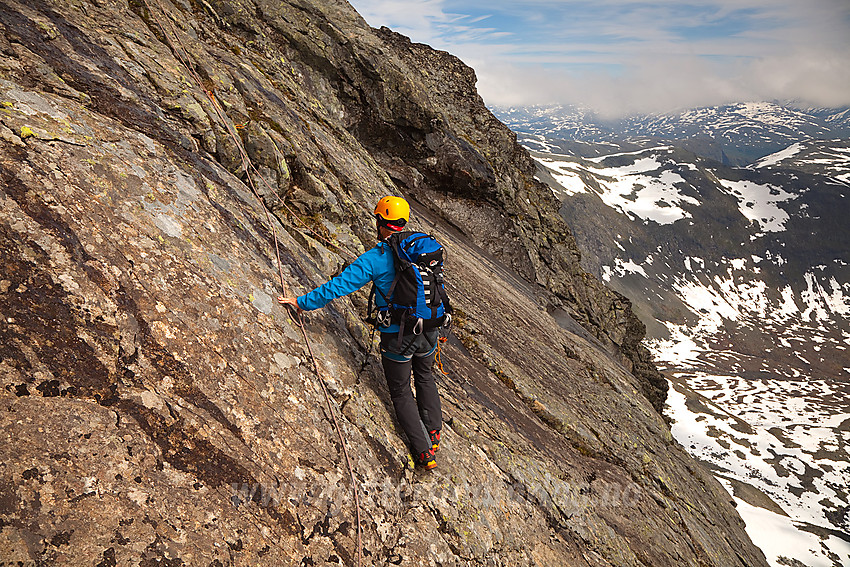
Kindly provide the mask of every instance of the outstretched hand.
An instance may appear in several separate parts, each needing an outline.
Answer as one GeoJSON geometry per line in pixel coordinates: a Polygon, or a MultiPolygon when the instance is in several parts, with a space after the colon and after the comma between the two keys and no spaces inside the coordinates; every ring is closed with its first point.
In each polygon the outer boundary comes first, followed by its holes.
{"type": "Polygon", "coordinates": [[[279,296],[278,299],[279,303],[292,306],[296,310],[296,314],[300,315],[302,311],[300,307],[297,302],[297,298],[293,297],[289,297],[279,296]]]}

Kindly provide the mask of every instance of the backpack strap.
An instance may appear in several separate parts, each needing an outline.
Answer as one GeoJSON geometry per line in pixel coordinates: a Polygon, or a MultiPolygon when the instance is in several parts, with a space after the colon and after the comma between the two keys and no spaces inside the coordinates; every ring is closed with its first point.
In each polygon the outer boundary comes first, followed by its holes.
{"type": "Polygon", "coordinates": [[[396,233],[387,237],[386,241],[389,245],[393,254],[395,277],[385,297],[382,293],[382,296],[389,305],[389,300],[393,295],[393,293],[403,271],[409,268],[411,263],[401,257],[399,249],[400,247],[399,241],[403,233],[396,233]]]}
{"type": "Polygon", "coordinates": [[[445,288],[444,282],[440,282],[438,286],[438,292],[440,295],[442,304],[444,305],[444,311],[447,313],[451,313],[453,310],[450,304],[449,298],[445,288]]]}
{"type": "Polygon", "coordinates": [[[375,299],[376,287],[373,282],[368,298],[367,309],[367,322],[369,322],[375,326],[377,322],[377,318],[373,319],[373,311],[377,311],[377,307],[375,299]]]}

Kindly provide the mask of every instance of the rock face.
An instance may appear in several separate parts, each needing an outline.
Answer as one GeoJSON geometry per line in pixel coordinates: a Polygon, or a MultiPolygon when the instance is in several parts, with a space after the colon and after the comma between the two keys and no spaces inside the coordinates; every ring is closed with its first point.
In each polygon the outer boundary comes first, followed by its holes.
{"type": "Polygon", "coordinates": [[[456,59],[384,30],[373,30],[344,2],[41,1],[0,3],[0,258],[0,436],[0,561],[56,565],[357,565],[357,517],[349,472],[334,425],[337,420],[354,470],[360,503],[363,565],[765,565],[722,487],[675,443],[660,415],[664,384],[639,342],[644,329],[623,299],[578,268],[579,252],[550,192],[533,179],[533,163],[476,97],[473,72],[456,59]],[[455,333],[442,350],[445,429],[436,472],[413,471],[375,353],[361,364],[370,345],[362,292],[305,318],[319,377],[297,323],[274,300],[282,279],[293,294],[312,288],[375,242],[369,212],[377,197],[399,191],[414,202],[415,226],[438,234],[449,250],[447,273],[458,312],[455,333]]]}

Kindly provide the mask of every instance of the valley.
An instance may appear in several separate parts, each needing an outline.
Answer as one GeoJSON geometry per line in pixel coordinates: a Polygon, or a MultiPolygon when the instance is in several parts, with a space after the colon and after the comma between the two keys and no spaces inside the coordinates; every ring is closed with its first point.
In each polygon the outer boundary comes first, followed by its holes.
{"type": "MultiPolygon", "coordinates": [[[[750,121],[767,125],[757,139],[769,140],[754,150],[752,128],[733,128],[728,114],[711,129],[704,122],[723,114],[717,109],[691,112],[703,122],[703,130],[750,132],[735,139],[727,134],[724,155],[750,156],[751,163],[728,164],[671,137],[673,120],[655,119],[656,128],[601,136],[562,140],[557,135],[594,130],[577,116],[571,130],[564,130],[564,121],[538,119],[521,127],[510,124],[538,162],[538,178],[549,185],[562,202],[561,212],[583,250],[582,267],[631,299],[633,308],[647,326],[648,345],[671,385],[666,408],[675,438],[709,468],[734,497],[751,536],[773,565],[841,566],[850,563],[850,398],[850,233],[845,220],[850,212],[850,143],[845,139],[807,139],[820,117],[805,123],[757,115],[758,105],[751,105],[750,121]]],[[[694,124],[681,130],[683,136],[696,132],[694,124]]]]}

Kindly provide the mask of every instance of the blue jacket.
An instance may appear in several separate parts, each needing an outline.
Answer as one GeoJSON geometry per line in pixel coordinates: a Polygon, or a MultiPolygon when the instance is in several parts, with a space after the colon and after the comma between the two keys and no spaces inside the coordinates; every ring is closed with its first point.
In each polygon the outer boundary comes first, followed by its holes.
{"type": "MultiPolygon", "coordinates": [[[[362,254],[340,274],[314,290],[297,298],[298,306],[307,311],[318,309],[328,304],[332,300],[353,293],[371,281],[381,293],[375,293],[375,301],[379,308],[387,305],[383,296],[388,295],[392,283],[395,278],[395,271],[392,251],[386,243],[382,242],[362,254]]],[[[381,332],[398,332],[399,326],[395,324],[388,327],[379,328],[381,332]]]]}

